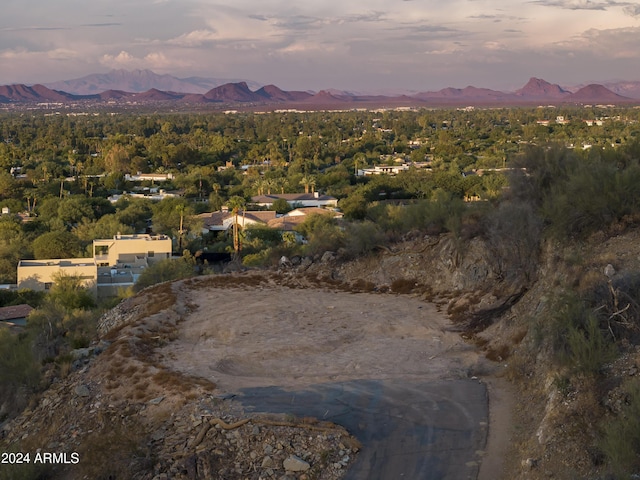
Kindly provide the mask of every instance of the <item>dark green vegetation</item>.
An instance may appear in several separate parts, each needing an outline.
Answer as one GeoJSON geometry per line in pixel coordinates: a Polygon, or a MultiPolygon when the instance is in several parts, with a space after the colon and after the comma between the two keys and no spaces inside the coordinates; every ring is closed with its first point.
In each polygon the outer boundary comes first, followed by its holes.
{"type": "MultiPolygon", "coordinates": [[[[19,258],[58,258],[87,256],[93,239],[144,231],[150,224],[154,232],[170,235],[182,260],[162,262],[146,271],[138,287],[194,274],[194,254],[199,250],[232,252],[234,242],[226,235],[202,234],[195,213],[219,210],[220,206],[250,207],[251,196],[261,193],[298,193],[311,189],[337,197],[346,220],[339,222],[327,216],[312,216],[296,229],[308,242],[298,243],[293,232],[282,233],[261,226],[242,231],[241,259],[246,266],[273,266],[282,255],[318,255],[334,250],[346,261],[404,239],[443,234],[451,235],[461,256],[469,239],[484,238],[501,280],[525,292],[538,278],[542,248],[550,243],[569,248],[600,234],[604,238],[638,227],[640,220],[640,110],[584,108],[580,109],[501,109],[481,111],[437,111],[252,114],[44,116],[40,114],[4,115],[0,119],[0,205],[12,213],[0,216],[0,283],[14,283],[19,258]],[[125,198],[111,204],[108,195],[154,185],[127,183],[124,174],[140,172],[172,173],[174,177],[161,188],[181,191],[184,196],[157,201],[125,198]],[[357,169],[394,163],[398,160],[429,163],[430,168],[412,168],[397,175],[355,176],[357,169]],[[602,119],[602,125],[588,126],[583,120],[602,119]],[[552,123],[558,114],[569,120],[567,124],[552,123]],[[12,214],[26,211],[28,223],[12,214]],[[549,125],[538,124],[537,120],[553,120],[549,125]]],[[[553,361],[566,370],[562,385],[586,377],[600,383],[604,365],[640,343],[640,283],[636,277],[627,277],[608,283],[602,279],[577,288],[569,282],[554,286],[554,318],[534,319],[537,344],[550,347],[553,361]]],[[[99,310],[74,279],[62,278],[46,296],[0,292],[1,305],[29,303],[37,307],[25,331],[16,336],[0,330],[0,401],[3,417],[17,413],[27,404],[29,396],[71,368],[70,350],[88,345],[95,338],[94,323],[99,310]]],[[[640,466],[638,430],[620,417],[602,424],[602,443],[598,447],[622,477],[640,466]],[[615,442],[622,437],[631,450],[622,450],[615,442]]],[[[637,416],[640,400],[638,385],[630,385],[624,418],[637,416]]],[[[291,207],[280,201],[273,208],[281,214],[291,207]]]]}

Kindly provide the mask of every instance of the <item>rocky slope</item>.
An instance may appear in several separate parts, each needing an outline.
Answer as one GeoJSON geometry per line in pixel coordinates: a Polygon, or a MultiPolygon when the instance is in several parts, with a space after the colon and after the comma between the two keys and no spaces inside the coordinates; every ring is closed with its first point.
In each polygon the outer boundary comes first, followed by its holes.
{"type": "Polygon", "coordinates": [[[190,306],[180,303],[169,284],[162,284],[126,301],[103,317],[100,323],[101,341],[91,348],[73,351],[67,374],[55,379],[50,387],[20,416],[2,426],[2,448],[30,454],[32,463],[8,466],[8,478],[59,478],[164,479],[257,478],[339,479],[358,451],[359,443],[341,427],[313,419],[284,416],[247,415],[232,399],[220,395],[210,381],[181,374],[163,366],[156,349],[170,341],[177,332],[177,325],[190,306]],[[46,452],[61,456],[54,464],[35,463],[36,454],[46,452]]]}

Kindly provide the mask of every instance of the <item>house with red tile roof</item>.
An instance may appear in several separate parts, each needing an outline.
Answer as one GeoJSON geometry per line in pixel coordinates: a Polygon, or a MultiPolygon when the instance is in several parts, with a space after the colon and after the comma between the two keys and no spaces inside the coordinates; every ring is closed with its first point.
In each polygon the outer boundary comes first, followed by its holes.
{"type": "Polygon", "coordinates": [[[237,222],[241,228],[254,224],[259,224],[266,225],[270,221],[276,218],[276,211],[247,211],[239,210],[237,215],[230,211],[223,211],[204,213],[195,216],[203,222],[203,233],[219,231],[229,231],[233,226],[237,222]]]}

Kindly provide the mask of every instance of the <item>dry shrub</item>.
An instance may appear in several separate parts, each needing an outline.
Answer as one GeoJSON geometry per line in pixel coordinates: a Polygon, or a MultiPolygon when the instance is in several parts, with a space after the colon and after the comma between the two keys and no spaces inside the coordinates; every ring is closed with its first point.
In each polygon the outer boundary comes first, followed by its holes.
{"type": "Polygon", "coordinates": [[[154,462],[146,440],[142,425],[131,420],[126,426],[121,424],[115,419],[102,429],[89,434],[80,444],[78,451],[81,461],[78,465],[73,466],[73,471],[77,474],[76,478],[90,478],[98,480],[135,478],[137,473],[148,471],[154,462]]]}
{"type": "Polygon", "coordinates": [[[145,291],[145,295],[147,298],[143,308],[138,316],[135,320],[137,321],[141,319],[161,312],[169,308],[175,304],[177,300],[170,283],[164,283],[151,287],[145,291]]]}
{"type": "Polygon", "coordinates": [[[508,359],[511,353],[509,345],[501,345],[497,347],[492,347],[488,349],[486,355],[485,355],[488,360],[499,362],[508,359]]]}
{"type": "Polygon", "coordinates": [[[215,383],[200,377],[194,377],[188,376],[179,372],[165,369],[162,369],[152,377],[153,381],[157,384],[163,387],[175,387],[186,390],[196,387],[200,387],[208,390],[212,390],[216,388],[215,383]]]}
{"type": "Polygon", "coordinates": [[[419,287],[419,283],[414,279],[399,278],[392,281],[390,289],[392,293],[403,294],[409,294],[413,292],[419,287]]]}
{"type": "Polygon", "coordinates": [[[350,287],[351,291],[356,293],[363,292],[372,292],[376,290],[376,285],[372,282],[362,279],[358,279],[351,283],[350,287]]]}
{"type": "Polygon", "coordinates": [[[204,277],[200,277],[196,279],[192,279],[190,285],[192,289],[228,288],[243,287],[257,287],[265,284],[269,281],[263,275],[252,273],[246,274],[211,275],[204,277]]]}
{"type": "Polygon", "coordinates": [[[511,342],[512,341],[514,345],[516,345],[520,344],[527,334],[529,330],[525,327],[516,332],[511,338],[511,342]]]}
{"type": "Polygon", "coordinates": [[[582,274],[579,278],[578,283],[578,293],[582,294],[586,294],[595,291],[600,287],[606,283],[605,280],[606,278],[602,271],[588,270],[582,274]]]}

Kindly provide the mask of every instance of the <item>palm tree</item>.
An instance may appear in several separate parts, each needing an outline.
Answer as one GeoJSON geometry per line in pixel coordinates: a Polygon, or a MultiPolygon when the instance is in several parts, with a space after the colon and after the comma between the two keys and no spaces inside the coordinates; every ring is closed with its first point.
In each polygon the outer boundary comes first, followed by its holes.
{"type": "Polygon", "coordinates": [[[244,198],[239,196],[233,196],[228,199],[227,206],[231,209],[234,216],[233,237],[234,251],[237,256],[241,248],[239,232],[238,215],[239,210],[244,208],[246,202],[244,198]]]}
{"type": "Polygon", "coordinates": [[[309,193],[310,188],[313,193],[315,190],[316,181],[314,177],[310,175],[305,174],[300,181],[300,184],[304,186],[305,190],[305,193],[309,193]]]}
{"type": "Polygon", "coordinates": [[[265,188],[266,184],[265,180],[261,178],[259,178],[253,182],[253,186],[256,190],[257,191],[257,195],[263,195],[264,193],[265,188]]]}
{"type": "Polygon", "coordinates": [[[266,187],[267,193],[267,195],[271,195],[272,190],[273,188],[277,188],[278,184],[277,180],[275,179],[265,179],[264,182],[264,187],[266,187]]]}

